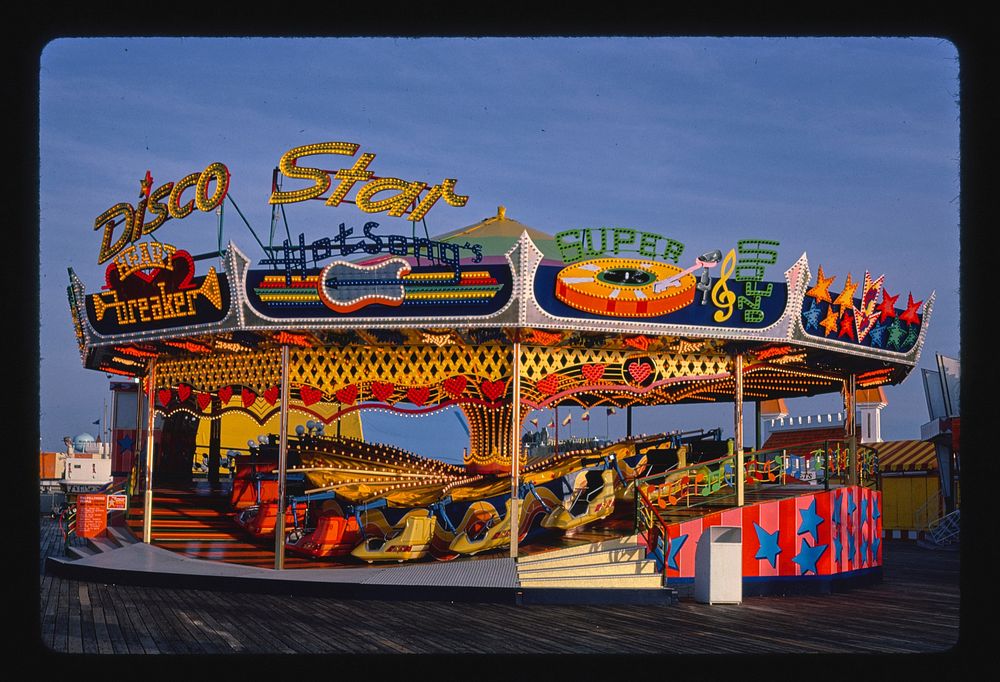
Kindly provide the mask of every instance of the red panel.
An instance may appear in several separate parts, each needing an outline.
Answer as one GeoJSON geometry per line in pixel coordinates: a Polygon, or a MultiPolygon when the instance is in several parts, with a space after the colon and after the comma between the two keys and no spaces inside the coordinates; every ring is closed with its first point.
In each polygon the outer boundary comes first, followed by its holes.
{"type": "Polygon", "coordinates": [[[798,565],[792,561],[798,551],[797,533],[799,517],[796,504],[796,498],[779,500],[779,545],[782,551],[778,555],[778,575],[787,576],[798,575],[798,565]]]}
{"type": "MultiPolygon", "coordinates": [[[[742,508],[742,573],[744,577],[756,577],[760,575],[762,561],[755,558],[758,547],[758,539],[754,524],[760,524],[761,505],[756,505],[742,508]]],[[[769,567],[766,560],[762,562],[769,567]]]]}
{"type": "Polygon", "coordinates": [[[826,549],[816,562],[817,575],[829,575],[836,572],[833,553],[834,549],[832,541],[833,533],[831,515],[833,503],[832,492],[825,492],[814,496],[816,503],[816,514],[824,520],[817,526],[817,545],[826,545],[826,549]]]}

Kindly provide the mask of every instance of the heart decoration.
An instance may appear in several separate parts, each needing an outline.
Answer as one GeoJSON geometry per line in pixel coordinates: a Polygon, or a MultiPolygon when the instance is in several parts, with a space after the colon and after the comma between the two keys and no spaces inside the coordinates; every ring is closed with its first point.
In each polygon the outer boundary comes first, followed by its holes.
{"type": "Polygon", "coordinates": [[[232,386],[227,386],[219,389],[217,392],[219,398],[223,405],[229,402],[232,396],[233,392],[232,386]]]}
{"type": "Polygon", "coordinates": [[[271,386],[263,392],[263,397],[268,404],[273,406],[277,400],[280,396],[280,389],[276,386],[271,386]]]}
{"type": "Polygon", "coordinates": [[[394,384],[389,382],[373,382],[370,388],[374,397],[381,402],[387,402],[395,390],[394,384]]]}
{"type": "Polygon", "coordinates": [[[190,396],[192,391],[192,387],[190,385],[181,383],[177,388],[177,394],[179,401],[183,402],[187,400],[190,396]]]}
{"type": "Polygon", "coordinates": [[[196,396],[196,400],[200,410],[204,411],[211,403],[212,398],[210,393],[204,392],[199,392],[196,396]]]}
{"type": "Polygon", "coordinates": [[[172,397],[172,393],[171,389],[167,388],[168,389],[160,389],[158,392],[158,398],[161,405],[166,406],[170,401],[172,397]]]}
{"type": "Polygon", "coordinates": [[[558,386],[559,376],[556,374],[550,374],[543,379],[537,382],[536,387],[542,393],[546,395],[550,395],[554,393],[558,390],[558,386]]]}
{"type": "Polygon", "coordinates": [[[447,394],[453,398],[457,398],[465,391],[467,384],[466,376],[458,375],[447,379],[443,383],[443,387],[447,394]]]}
{"type": "Polygon", "coordinates": [[[351,384],[337,390],[335,394],[338,401],[343,404],[353,404],[358,396],[358,386],[354,384],[351,384]]]}
{"type": "Polygon", "coordinates": [[[648,364],[635,361],[627,365],[628,372],[636,383],[642,383],[652,372],[652,367],[648,364]]]}
{"type": "Polygon", "coordinates": [[[319,401],[323,396],[322,390],[306,385],[300,385],[299,388],[300,397],[304,405],[311,405],[319,401]]]}
{"type": "Polygon", "coordinates": [[[493,402],[503,396],[506,392],[506,383],[504,380],[490,381],[482,381],[481,386],[480,385],[483,394],[493,402]]]}
{"type": "Polygon", "coordinates": [[[605,371],[605,365],[601,364],[589,364],[582,366],[581,371],[586,379],[591,382],[596,382],[602,377],[605,371]]]}
{"type": "Polygon", "coordinates": [[[255,393],[248,388],[243,388],[241,394],[241,398],[244,408],[248,408],[255,402],[257,397],[255,393]]]}
{"type": "Polygon", "coordinates": [[[425,386],[421,387],[413,387],[408,389],[407,393],[408,401],[418,406],[423,406],[427,401],[430,395],[430,389],[425,386]]]}

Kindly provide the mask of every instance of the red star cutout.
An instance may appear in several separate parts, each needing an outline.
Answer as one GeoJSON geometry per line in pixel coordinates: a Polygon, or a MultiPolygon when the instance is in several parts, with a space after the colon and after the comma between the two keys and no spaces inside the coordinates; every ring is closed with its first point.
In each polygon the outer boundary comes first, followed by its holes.
{"type": "Polygon", "coordinates": [[[822,320],[821,325],[825,330],[825,337],[837,330],[839,314],[835,311],[834,306],[828,306],[828,315],[822,320]]]}
{"type": "Polygon", "coordinates": [[[853,283],[850,274],[848,274],[843,290],[833,302],[835,304],[847,308],[853,308],[853,299],[854,293],[858,286],[858,283],[853,283]]]}
{"type": "Polygon", "coordinates": [[[923,301],[914,302],[911,292],[908,292],[908,303],[906,311],[899,315],[899,319],[910,324],[920,324],[920,318],[917,312],[923,301]]]}
{"type": "Polygon", "coordinates": [[[818,302],[822,302],[833,303],[828,290],[830,286],[837,277],[824,278],[824,271],[820,265],[817,278],[817,284],[807,291],[806,295],[812,297],[818,302]]]}
{"type": "Polygon", "coordinates": [[[152,182],[152,178],[151,174],[148,169],[145,176],[140,182],[141,188],[140,196],[144,196],[148,198],[150,195],[152,182]]]}
{"type": "Polygon", "coordinates": [[[882,301],[877,308],[880,312],[879,322],[883,322],[888,318],[895,317],[895,304],[900,295],[890,297],[884,288],[882,291],[882,301]]]}
{"type": "Polygon", "coordinates": [[[852,340],[855,338],[853,320],[849,312],[850,311],[845,311],[840,322],[840,329],[838,335],[840,337],[846,336],[852,340]]]}

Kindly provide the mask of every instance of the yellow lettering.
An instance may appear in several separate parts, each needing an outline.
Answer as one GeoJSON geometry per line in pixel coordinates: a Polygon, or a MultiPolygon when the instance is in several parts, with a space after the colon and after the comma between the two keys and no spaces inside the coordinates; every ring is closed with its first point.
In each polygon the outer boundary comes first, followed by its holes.
{"type": "Polygon", "coordinates": [[[336,206],[340,204],[350,190],[357,182],[369,180],[374,174],[372,171],[365,170],[375,157],[375,154],[369,153],[364,153],[358,159],[351,169],[340,169],[334,175],[340,182],[337,187],[326,201],[326,206],[336,206]]]}
{"type": "Polygon", "coordinates": [[[122,202],[110,208],[95,219],[94,230],[104,229],[98,263],[104,263],[122,250],[129,242],[134,224],[134,209],[130,204],[122,202]],[[114,229],[117,224],[114,219],[120,215],[124,226],[121,234],[114,244],[111,243],[114,229]]]}
{"type": "Polygon", "coordinates": [[[223,163],[216,162],[211,164],[200,174],[197,182],[195,199],[198,209],[204,212],[208,212],[219,206],[227,194],[230,178],[230,174],[227,167],[223,163]],[[216,184],[213,195],[208,196],[208,186],[213,179],[216,184]]]}
{"type": "Polygon", "coordinates": [[[201,174],[197,173],[192,173],[178,181],[170,191],[168,203],[168,211],[171,217],[179,219],[186,217],[194,210],[195,202],[193,199],[183,206],[180,205],[180,197],[186,188],[197,185],[199,179],[201,174]]]}
{"type": "Polygon", "coordinates": [[[296,162],[303,157],[318,154],[334,154],[352,156],[357,152],[359,145],[353,143],[335,142],[322,143],[306,145],[294,148],[286,152],[279,161],[279,171],[287,177],[295,179],[312,180],[314,185],[303,189],[284,191],[275,189],[269,199],[269,204],[283,204],[303,201],[321,196],[333,184],[329,175],[325,170],[307,167],[299,167],[296,162]]]}

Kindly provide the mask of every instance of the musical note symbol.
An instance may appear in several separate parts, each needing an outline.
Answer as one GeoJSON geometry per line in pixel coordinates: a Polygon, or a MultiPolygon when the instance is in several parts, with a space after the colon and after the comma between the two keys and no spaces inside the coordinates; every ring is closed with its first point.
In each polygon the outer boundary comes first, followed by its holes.
{"type": "Polygon", "coordinates": [[[736,250],[732,248],[727,254],[721,265],[719,280],[712,289],[712,303],[720,309],[714,313],[713,318],[717,323],[725,322],[732,315],[737,295],[728,289],[726,282],[735,270],[736,250]]]}

